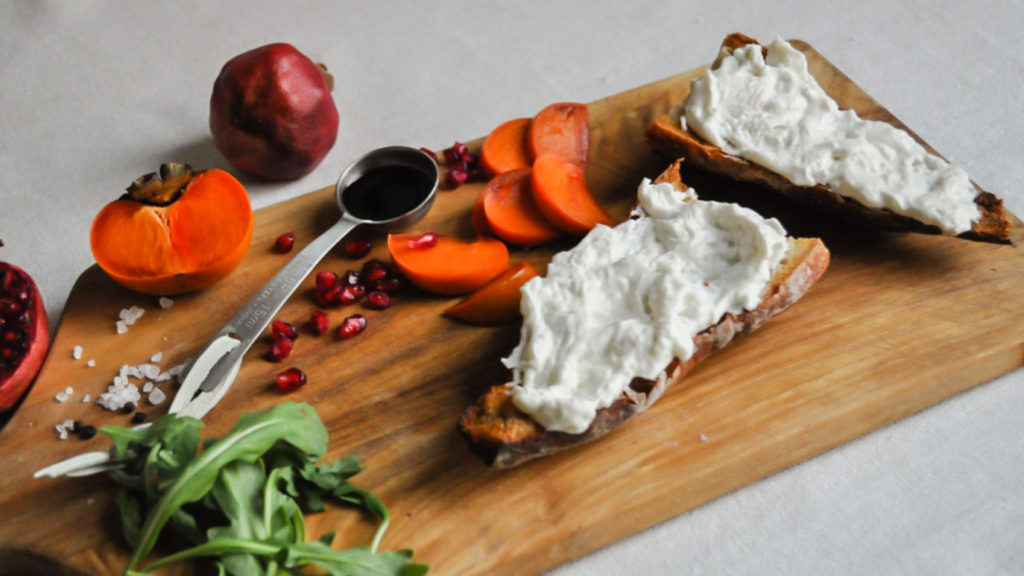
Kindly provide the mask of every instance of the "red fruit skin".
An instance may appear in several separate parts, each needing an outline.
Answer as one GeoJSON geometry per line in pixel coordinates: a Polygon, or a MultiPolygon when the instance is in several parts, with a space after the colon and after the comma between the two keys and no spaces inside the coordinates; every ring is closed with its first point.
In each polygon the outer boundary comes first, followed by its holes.
{"type": "Polygon", "coordinates": [[[28,334],[32,341],[28,351],[18,366],[9,376],[6,380],[0,381],[0,414],[9,411],[26,393],[40,370],[49,348],[50,342],[49,324],[42,298],[35,283],[25,271],[11,264],[0,262],[0,271],[6,266],[25,278],[35,299],[32,313],[34,318],[33,327],[34,334],[28,334]]]}
{"type": "Polygon", "coordinates": [[[227,159],[247,173],[269,180],[279,181],[296,179],[309,173],[319,164],[333,146],[336,140],[339,116],[323,71],[307,57],[288,43],[276,43],[260,47],[234,57],[225,64],[215,82],[210,103],[210,127],[216,146],[227,159]]]}

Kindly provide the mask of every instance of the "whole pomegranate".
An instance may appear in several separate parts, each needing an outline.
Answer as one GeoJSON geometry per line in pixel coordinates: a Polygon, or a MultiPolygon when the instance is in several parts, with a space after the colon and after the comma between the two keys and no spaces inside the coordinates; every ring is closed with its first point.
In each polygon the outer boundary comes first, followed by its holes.
{"type": "Polygon", "coordinates": [[[0,262],[0,413],[10,410],[26,392],[40,369],[49,347],[49,325],[42,299],[35,283],[25,271],[9,263],[0,262]]]}
{"type": "Polygon", "coordinates": [[[313,62],[289,43],[273,43],[238,55],[225,64],[214,84],[210,107],[210,126],[216,146],[226,158],[247,173],[269,180],[292,180],[309,173],[320,163],[335,143],[339,121],[336,107],[330,93],[333,83],[325,68],[313,62]]]}

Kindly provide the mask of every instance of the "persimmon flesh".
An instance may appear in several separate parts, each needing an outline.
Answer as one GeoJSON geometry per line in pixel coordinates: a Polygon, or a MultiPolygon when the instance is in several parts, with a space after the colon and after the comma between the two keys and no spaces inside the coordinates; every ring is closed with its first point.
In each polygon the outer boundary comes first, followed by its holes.
{"type": "Polygon", "coordinates": [[[485,326],[494,326],[514,322],[520,315],[521,287],[529,280],[538,275],[534,267],[528,263],[524,262],[508,268],[498,276],[456,304],[444,310],[443,315],[471,324],[485,326]]]}
{"type": "Polygon", "coordinates": [[[470,241],[439,235],[436,245],[424,246],[417,242],[419,234],[390,234],[387,240],[388,247],[395,264],[412,284],[431,293],[449,296],[466,294],[476,290],[494,278],[508,267],[509,259],[508,248],[498,239],[481,237],[470,241]]]}
{"type": "Polygon", "coordinates": [[[211,286],[235,269],[247,252],[253,232],[253,216],[247,193],[241,183],[227,172],[215,169],[194,173],[186,164],[168,164],[162,166],[159,174],[153,173],[137,179],[123,197],[105,206],[93,221],[91,232],[91,248],[97,263],[113,280],[134,291],[150,294],[169,295],[200,290],[211,286]]]}

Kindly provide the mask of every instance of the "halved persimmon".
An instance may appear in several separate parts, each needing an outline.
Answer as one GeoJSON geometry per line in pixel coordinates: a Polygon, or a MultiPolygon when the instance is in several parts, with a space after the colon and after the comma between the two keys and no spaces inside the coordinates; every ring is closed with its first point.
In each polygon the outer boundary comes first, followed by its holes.
{"type": "Polygon", "coordinates": [[[469,241],[439,235],[436,242],[425,243],[420,240],[421,234],[390,234],[387,239],[388,248],[395,264],[412,284],[428,292],[448,296],[465,294],[475,291],[495,277],[508,267],[509,257],[507,246],[498,239],[482,237],[469,241]]]}
{"type": "Polygon", "coordinates": [[[527,141],[531,118],[517,118],[503,123],[496,127],[486,138],[481,148],[480,161],[489,174],[496,175],[506,172],[530,167],[532,159],[527,141]]]}
{"type": "Polygon", "coordinates": [[[580,236],[584,235],[597,224],[614,225],[614,221],[595,199],[587,187],[583,168],[566,158],[551,154],[544,154],[535,159],[531,175],[531,192],[534,203],[545,218],[557,227],[571,234],[580,236]]]}
{"type": "Polygon", "coordinates": [[[194,173],[187,164],[167,163],[161,166],[159,173],[148,174],[134,181],[124,196],[104,207],[93,221],[90,236],[92,252],[98,264],[112,279],[130,289],[147,294],[169,295],[199,290],[214,284],[235,269],[247,252],[253,232],[253,216],[247,193],[241,183],[227,172],[215,169],[194,173]]]}
{"type": "Polygon", "coordinates": [[[589,113],[586,104],[561,102],[548,105],[536,115],[530,124],[528,138],[528,145],[530,153],[534,159],[544,154],[555,154],[566,158],[582,167],[586,166],[589,147],[589,113]]]}
{"type": "Polygon", "coordinates": [[[510,267],[485,285],[472,293],[456,304],[443,311],[444,315],[475,325],[493,326],[512,322],[520,316],[521,287],[529,280],[538,275],[534,267],[528,263],[524,262],[510,267]]]}
{"type": "Polygon", "coordinates": [[[483,210],[488,227],[497,237],[509,243],[524,246],[542,245],[557,239],[563,235],[562,231],[548,222],[535,205],[529,190],[531,169],[524,169],[504,173],[492,178],[481,191],[483,210]]]}

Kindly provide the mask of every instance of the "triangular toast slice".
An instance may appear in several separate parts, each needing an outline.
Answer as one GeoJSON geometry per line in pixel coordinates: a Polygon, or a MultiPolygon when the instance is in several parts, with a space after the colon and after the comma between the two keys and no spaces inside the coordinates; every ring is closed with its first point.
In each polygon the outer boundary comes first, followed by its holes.
{"type": "MultiPolygon", "coordinates": [[[[635,378],[628,387],[610,406],[599,410],[591,424],[583,433],[575,434],[547,430],[513,403],[511,384],[495,385],[464,413],[458,427],[477,454],[493,468],[508,468],[601,437],[631,417],[643,411],[654,403],[668,387],[678,382],[701,360],[730,343],[735,337],[754,331],[768,319],[784,311],[801,298],[821,276],[829,265],[830,254],[822,241],[816,238],[787,238],[788,248],[782,261],[776,268],[756,307],[737,314],[727,314],[694,338],[695,352],[686,361],[674,360],[665,368],[664,377],[656,381],[635,378]]],[[[687,189],[680,179],[679,162],[675,162],[655,182],[669,182],[679,190],[687,189]]]]}
{"type": "MultiPolygon", "coordinates": [[[[646,129],[646,138],[653,148],[671,159],[684,158],[690,166],[736,180],[767,187],[795,200],[861,225],[888,230],[937,234],[942,233],[938,227],[886,208],[875,208],[834,192],[824,185],[798,186],[774,171],[730,153],[704,140],[698,135],[684,128],[679,118],[658,117],[646,129]]],[[[971,230],[957,235],[963,238],[990,242],[1009,243],[1011,219],[1001,200],[991,193],[979,189],[972,183],[978,193],[975,200],[980,216],[973,224],[971,230]]],[[[723,41],[722,50],[712,67],[716,68],[723,56],[737,48],[751,44],[758,44],[756,40],[740,34],[732,34],[723,41]]]]}

